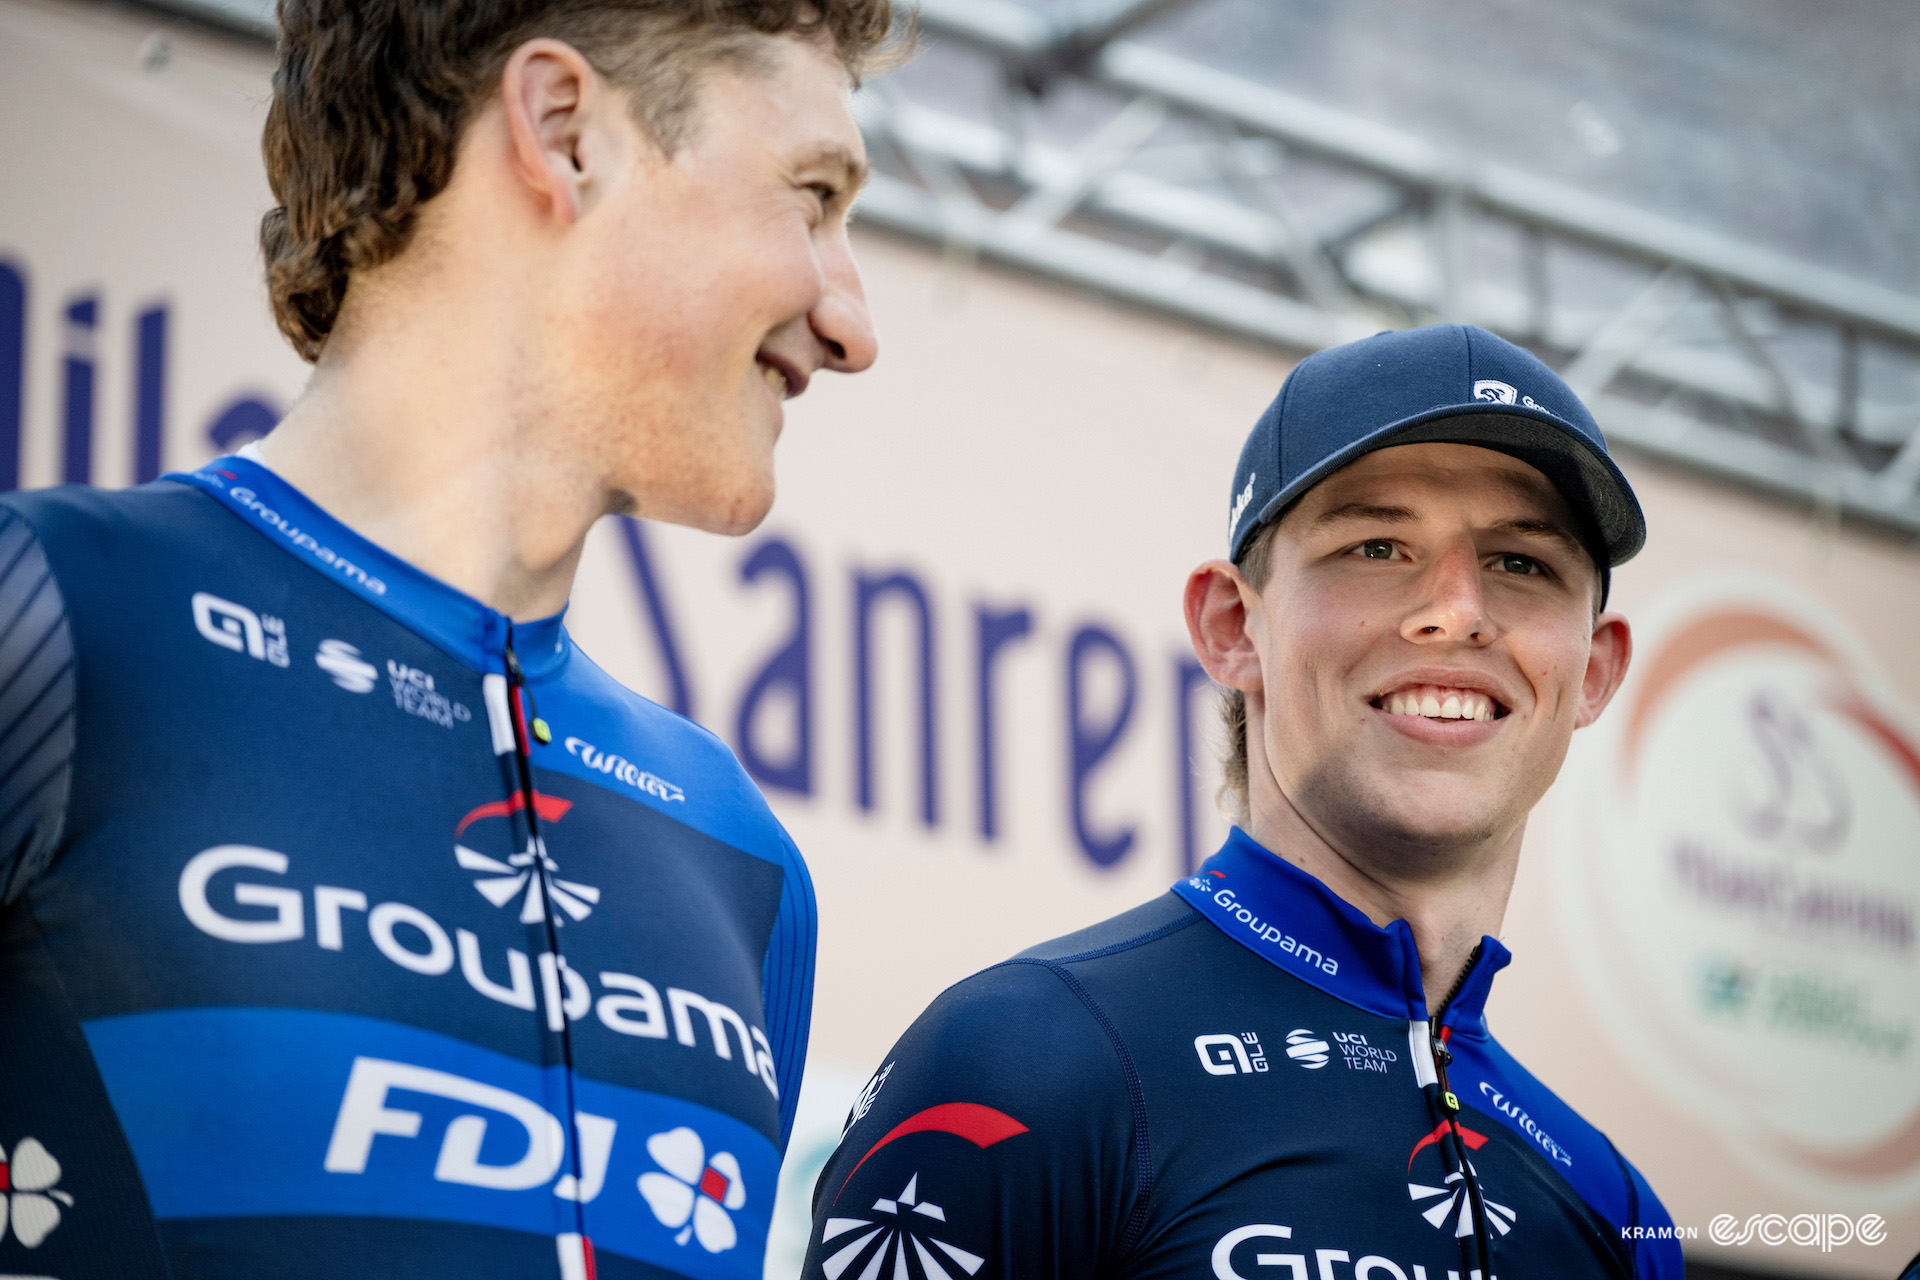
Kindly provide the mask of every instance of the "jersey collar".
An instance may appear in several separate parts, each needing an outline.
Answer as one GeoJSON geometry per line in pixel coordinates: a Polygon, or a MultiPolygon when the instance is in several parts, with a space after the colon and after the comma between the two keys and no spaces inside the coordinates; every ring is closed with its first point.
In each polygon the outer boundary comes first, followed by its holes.
{"type": "Polygon", "coordinates": [[[529,622],[517,622],[383,550],[334,519],[271,470],[244,457],[230,456],[217,459],[193,474],[177,473],[165,477],[203,490],[273,543],[329,580],[385,612],[473,670],[484,673],[500,671],[509,638],[527,678],[536,680],[560,668],[571,644],[562,623],[564,613],[529,622]]]}
{"type": "MultiPolygon", "coordinates": [[[[1412,930],[1404,920],[1394,920],[1382,929],[1320,881],[1268,850],[1235,827],[1220,850],[1173,890],[1228,936],[1278,968],[1349,1004],[1395,1019],[1427,1019],[1428,1013],[1412,930]]],[[[1483,937],[1480,952],[1441,1021],[1468,1034],[1485,1034],[1484,1009],[1493,977],[1512,957],[1496,938],[1483,937]]]]}

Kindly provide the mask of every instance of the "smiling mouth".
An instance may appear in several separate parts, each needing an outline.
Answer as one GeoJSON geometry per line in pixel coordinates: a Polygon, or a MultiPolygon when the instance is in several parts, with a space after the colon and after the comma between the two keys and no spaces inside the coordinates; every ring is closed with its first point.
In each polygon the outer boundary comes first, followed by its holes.
{"type": "Polygon", "coordinates": [[[1504,718],[1509,710],[1496,699],[1483,692],[1454,687],[1418,683],[1394,690],[1372,699],[1372,707],[1394,716],[1412,716],[1445,721],[1459,720],[1488,721],[1504,718]]]}

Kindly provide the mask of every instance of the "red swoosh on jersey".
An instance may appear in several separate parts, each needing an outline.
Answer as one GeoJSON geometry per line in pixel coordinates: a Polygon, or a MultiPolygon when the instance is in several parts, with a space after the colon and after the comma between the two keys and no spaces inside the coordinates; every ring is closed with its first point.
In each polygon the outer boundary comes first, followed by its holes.
{"type": "MultiPolygon", "coordinates": [[[[1418,1141],[1409,1156],[1408,1166],[1409,1174],[1414,1157],[1427,1145],[1438,1143],[1452,1121],[1443,1121],[1435,1130],[1418,1141]]],[[[1470,1150],[1476,1151],[1489,1140],[1487,1136],[1471,1130],[1462,1125],[1455,1124],[1455,1129],[1470,1150]]]]}
{"type": "MultiPolygon", "coordinates": [[[[472,823],[484,818],[507,816],[524,808],[525,802],[523,794],[517,791],[506,800],[480,805],[464,816],[456,828],[455,839],[459,838],[472,823]]],[[[541,821],[556,822],[573,806],[571,801],[558,797],[535,792],[535,810],[541,821]]]]}
{"type": "Polygon", "coordinates": [[[861,1166],[878,1151],[901,1137],[924,1132],[949,1133],[963,1138],[983,1149],[1028,1131],[1026,1126],[1000,1111],[979,1104],[956,1102],[937,1105],[919,1112],[900,1123],[874,1144],[856,1165],[842,1185],[842,1191],[861,1166]]]}

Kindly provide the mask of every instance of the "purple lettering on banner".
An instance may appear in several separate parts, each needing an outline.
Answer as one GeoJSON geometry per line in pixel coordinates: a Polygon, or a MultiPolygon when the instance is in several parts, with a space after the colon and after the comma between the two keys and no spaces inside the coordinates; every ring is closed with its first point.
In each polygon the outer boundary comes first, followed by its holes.
{"type": "Polygon", "coordinates": [[[136,363],[134,387],[134,483],[141,484],[156,479],[163,470],[168,310],[164,303],[140,312],[135,322],[136,363]]]}
{"type": "Polygon", "coordinates": [[[695,719],[692,688],[680,651],[662,590],[648,549],[642,524],[631,517],[617,517],[629,560],[669,683],[669,708],[687,719],[695,719]]]}
{"type": "Polygon", "coordinates": [[[23,269],[0,258],[0,492],[18,489],[24,400],[27,288],[23,269]]]}
{"type": "Polygon", "coordinates": [[[233,453],[251,441],[263,438],[273,430],[281,415],[268,401],[254,396],[240,396],[230,402],[211,419],[205,433],[208,440],[222,454],[233,453]]]}
{"type": "Polygon", "coordinates": [[[750,586],[768,573],[785,577],[791,586],[792,622],[785,641],[761,666],[742,695],[735,718],[735,748],[746,771],[761,785],[809,796],[813,791],[813,695],[810,597],[807,571],[795,546],[775,536],[762,541],[740,565],[740,582],[750,586]],[[792,706],[791,746],[782,757],[765,751],[755,731],[769,695],[784,693],[792,706]]]}
{"type": "Polygon", "coordinates": [[[997,743],[994,689],[995,660],[1005,646],[1030,634],[1033,629],[1033,614],[1023,606],[999,611],[984,604],[975,604],[977,645],[976,680],[978,755],[978,811],[979,833],[989,842],[998,838],[996,747],[997,743]]]}
{"type": "Polygon", "coordinates": [[[1116,749],[1131,720],[1137,695],[1137,677],[1134,659],[1116,634],[1093,623],[1076,629],[1069,642],[1066,666],[1067,722],[1069,753],[1069,804],[1075,837],[1083,854],[1097,866],[1110,868],[1127,855],[1136,841],[1137,830],[1130,825],[1105,836],[1095,833],[1088,818],[1086,790],[1095,770],[1116,749]],[[1090,724],[1083,685],[1089,662],[1103,652],[1122,677],[1119,704],[1104,724],[1090,724]]]}
{"type": "Polygon", "coordinates": [[[91,479],[91,461],[94,427],[95,379],[95,340],[98,322],[99,302],[97,295],[82,295],[66,307],[64,328],[63,479],[68,483],[87,484],[91,479]]]}
{"type": "Polygon", "coordinates": [[[930,599],[920,580],[904,570],[879,577],[854,571],[854,668],[855,774],[856,802],[863,811],[875,808],[873,776],[873,674],[871,620],[875,605],[892,595],[909,604],[918,627],[920,727],[921,814],[923,824],[932,828],[938,821],[934,626],[930,599]]]}

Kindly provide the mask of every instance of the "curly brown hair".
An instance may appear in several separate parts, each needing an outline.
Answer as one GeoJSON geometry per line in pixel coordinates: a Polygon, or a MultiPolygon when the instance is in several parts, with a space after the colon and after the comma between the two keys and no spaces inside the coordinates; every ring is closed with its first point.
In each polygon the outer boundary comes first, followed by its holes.
{"type": "Polygon", "coordinates": [[[630,92],[637,120],[669,152],[682,142],[702,72],[723,61],[752,65],[753,36],[793,31],[824,34],[854,77],[886,42],[892,21],[891,0],[278,0],[279,58],[262,145],[275,207],[264,216],[260,232],[270,299],[278,326],[305,360],[316,360],[336,321],[353,271],[379,266],[406,248],[420,208],[449,183],[462,130],[489,99],[513,49],[543,35],[570,43],[606,78],[630,92]]]}

